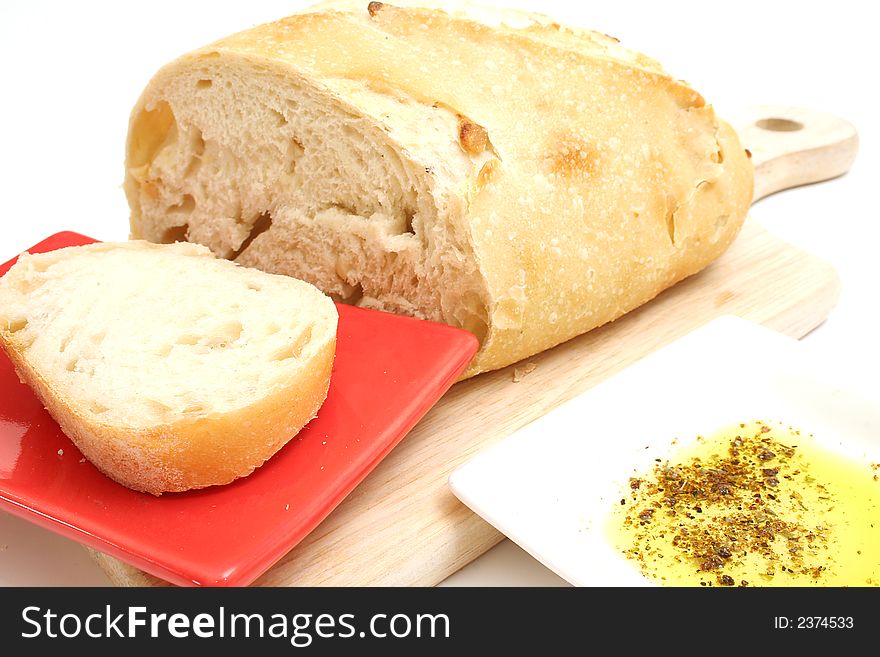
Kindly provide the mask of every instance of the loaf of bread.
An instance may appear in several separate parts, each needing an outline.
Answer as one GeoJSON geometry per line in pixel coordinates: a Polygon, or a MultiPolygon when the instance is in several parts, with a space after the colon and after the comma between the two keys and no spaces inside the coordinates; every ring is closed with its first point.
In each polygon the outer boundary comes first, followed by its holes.
{"type": "Polygon", "coordinates": [[[0,281],[0,342],[24,382],[32,387],[51,415],[88,460],[113,479],[130,488],[154,494],[228,483],[253,471],[277,451],[314,416],[326,397],[335,348],[337,313],[332,301],[309,283],[242,267],[214,257],[207,248],[193,244],[160,245],[136,241],[72,247],[37,255],[24,254],[0,281]]]}
{"type": "Polygon", "coordinates": [[[467,374],[503,367],[617,318],[718,258],[738,233],[752,196],[752,166],[735,133],[689,85],[670,76],[655,62],[598,33],[568,28],[536,16],[479,20],[442,11],[364,2],[355,9],[322,7],[234,35],[181,57],[157,72],[132,111],[127,148],[125,188],[131,208],[131,237],[160,242],[187,240],[207,245],[216,255],[264,270],[304,278],[340,301],[442,322],[473,331],[482,345],[467,374]]]}

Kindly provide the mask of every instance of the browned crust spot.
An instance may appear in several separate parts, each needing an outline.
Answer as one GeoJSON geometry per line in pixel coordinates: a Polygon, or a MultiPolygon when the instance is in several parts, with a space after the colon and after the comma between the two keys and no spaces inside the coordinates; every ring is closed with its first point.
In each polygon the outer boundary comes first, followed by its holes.
{"type": "Polygon", "coordinates": [[[696,109],[700,109],[706,106],[706,102],[702,95],[692,88],[687,81],[679,79],[672,90],[673,95],[676,99],[680,108],[685,110],[696,109]]]}
{"type": "Polygon", "coordinates": [[[367,11],[371,17],[375,17],[378,12],[381,11],[385,4],[381,2],[371,1],[367,6],[367,11]]]}
{"type": "Polygon", "coordinates": [[[460,118],[458,128],[460,145],[465,152],[472,155],[476,155],[484,151],[488,145],[489,141],[488,134],[485,128],[465,118],[460,118]]]}
{"type": "Polygon", "coordinates": [[[597,172],[598,154],[594,146],[577,135],[569,134],[564,134],[549,146],[547,156],[550,172],[563,177],[580,177],[593,175],[597,172]]]}

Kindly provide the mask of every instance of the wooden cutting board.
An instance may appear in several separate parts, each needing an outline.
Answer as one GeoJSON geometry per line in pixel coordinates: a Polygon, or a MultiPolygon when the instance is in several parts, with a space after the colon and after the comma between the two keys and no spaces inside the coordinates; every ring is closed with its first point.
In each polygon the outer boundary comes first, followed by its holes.
{"type": "MultiPolygon", "coordinates": [[[[781,241],[749,219],[730,250],[704,271],[674,286],[649,303],[614,322],[513,366],[456,384],[398,446],[320,526],[257,581],[257,585],[434,585],[496,544],[503,536],[454,498],[447,486],[447,476],[472,455],[671,341],[722,314],[736,314],[799,339],[826,319],[838,296],[838,278],[830,265],[781,241]]],[[[843,120],[816,112],[768,105],[743,114],[735,123],[756,164],[756,199],[785,188],[831,178],[847,171],[855,156],[858,142],[854,128],[843,120]]],[[[92,551],[94,557],[116,585],[160,585],[165,583],[109,556],[92,551]]]]}

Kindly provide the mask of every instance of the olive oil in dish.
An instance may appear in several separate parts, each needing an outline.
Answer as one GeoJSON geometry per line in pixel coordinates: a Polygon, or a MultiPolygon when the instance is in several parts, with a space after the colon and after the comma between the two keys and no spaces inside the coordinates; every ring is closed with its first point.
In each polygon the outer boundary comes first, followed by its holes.
{"type": "Polygon", "coordinates": [[[607,530],[613,545],[649,578],[664,586],[880,586],[880,464],[855,461],[820,446],[813,437],[781,423],[759,421],[734,425],[710,437],[701,437],[666,461],[659,460],[649,473],[631,478],[610,515],[607,530]]]}

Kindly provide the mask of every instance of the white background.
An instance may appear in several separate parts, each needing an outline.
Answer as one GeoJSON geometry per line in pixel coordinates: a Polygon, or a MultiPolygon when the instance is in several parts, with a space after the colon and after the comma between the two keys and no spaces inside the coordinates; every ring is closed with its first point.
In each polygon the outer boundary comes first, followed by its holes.
{"type": "MultiPolygon", "coordinates": [[[[857,126],[862,148],[851,174],[834,181],[778,194],[754,206],[751,216],[785,239],[828,260],[838,269],[843,285],[841,298],[829,321],[805,339],[810,349],[833,353],[860,386],[876,386],[880,355],[875,338],[878,300],[880,225],[876,191],[880,184],[880,103],[877,98],[880,57],[875,13],[870,2],[715,2],[499,2],[495,4],[543,11],[563,21],[603,31],[660,61],[673,75],[687,80],[724,114],[749,105],[775,103],[813,107],[842,115],[857,126]]],[[[128,212],[121,185],[128,112],[151,75],[163,64],[186,51],[251,25],[282,17],[304,3],[285,1],[252,1],[46,2],[4,0],[0,5],[0,208],[3,221],[0,263],[56,231],[70,229],[105,241],[128,238],[128,212]]],[[[109,583],[78,545],[0,512],[0,585],[84,585],[109,583]]],[[[556,584],[562,581],[507,541],[447,581],[451,584],[490,585],[556,584]]]]}

